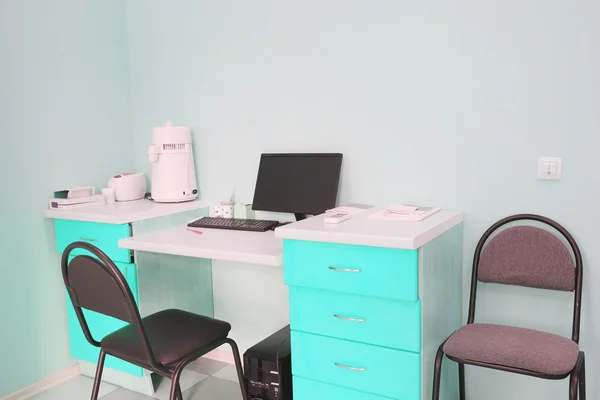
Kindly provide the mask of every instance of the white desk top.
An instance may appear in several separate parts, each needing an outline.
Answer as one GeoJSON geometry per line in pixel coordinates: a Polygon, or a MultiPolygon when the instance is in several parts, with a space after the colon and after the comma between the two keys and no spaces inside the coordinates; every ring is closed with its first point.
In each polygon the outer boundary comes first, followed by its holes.
{"type": "Polygon", "coordinates": [[[127,202],[117,202],[110,204],[96,205],[68,210],[58,210],[48,209],[44,211],[44,216],[48,218],[115,224],[124,224],[184,212],[196,210],[208,207],[206,203],[200,200],[178,203],[159,203],[144,199],[127,202]]]}
{"type": "Polygon", "coordinates": [[[442,210],[422,221],[414,222],[386,221],[364,218],[379,209],[375,208],[367,210],[339,224],[327,224],[323,223],[324,215],[316,216],[305,220],[280,227],[274,231],[260,232],[252,232],[216,229],[198,229],[202,234],[188,231],[186,225],[133,236],[129,238],[118,240],[119,247],[133,250],[174,255],[275,266],[282,266],[282,239],[290,239],[408,249],[417,249],[436,237],[462,222],[462,213],[458,212],[442,210]]]}
{"type": "Polygon", "coordinates": [[[275,266],[282,266],[282,240],[274,237],[274,231],[260,232],[239,231],[216,229],[198,229],[204,233],[200,234],[188,231],[186,225],[177,227],[133,236],[129,238],[118,240],[119,247],[133,250],[209,259],[230,261],[275,266]]]}
{"type": "Polygon", "coordinates": [[[284,239],[290,239],[348,244],[407,249],[417,249],[436,237],[462,222],[462,213],[453,211],[441,210],[426,219],[417,222],[377,220],[367,219],[368,215],[381,210],[381,208],[372,208],[355,215],[350,219],[338,224],[324,224],[324,215],[317,216],[291,224],[280,227],[275,230],[275,236],[284,239]]]}

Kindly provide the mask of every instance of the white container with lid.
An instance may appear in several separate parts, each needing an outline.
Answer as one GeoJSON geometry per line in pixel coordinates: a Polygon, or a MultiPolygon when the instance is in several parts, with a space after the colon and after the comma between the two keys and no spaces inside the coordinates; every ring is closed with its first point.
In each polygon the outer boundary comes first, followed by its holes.
{"type": "Polygon", "coordinates": [[[151,198],[157,202],[180,202],[193,200],[197,198],[197,187],[193,153],[191,132],[188,126],[174,126],[170,120],[165,126],[153,128],[152,137],[152,144],[148,150],[149,159],[152,164],[151,189],[151,198]]]}

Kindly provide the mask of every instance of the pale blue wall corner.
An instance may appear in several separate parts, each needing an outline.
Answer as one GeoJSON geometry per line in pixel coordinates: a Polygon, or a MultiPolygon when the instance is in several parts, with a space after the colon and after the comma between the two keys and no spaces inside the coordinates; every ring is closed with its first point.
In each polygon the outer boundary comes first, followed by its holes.
{"type": "Polygon", "coordinates": [[[0,214],[2,224],[0,297],[2,328],[0,332],[0,358],[4,364],[0,378],[0,397],[43,379],[75,364],[69,355],[64,291],[58,255],[55,250],[52,223],[42,217],[42,213],[54,189],[83,185],[106,186],[110,175],[132,169],[134,163],[132,158],[133,138],[130,133],[129,106],[125,35],[125,5],[119,0],[88,1],[72,0],[51,1],[35,0],[0,0],[0,132],[2,152],[0,159],[0,181],[3,187],[0,214]]]}

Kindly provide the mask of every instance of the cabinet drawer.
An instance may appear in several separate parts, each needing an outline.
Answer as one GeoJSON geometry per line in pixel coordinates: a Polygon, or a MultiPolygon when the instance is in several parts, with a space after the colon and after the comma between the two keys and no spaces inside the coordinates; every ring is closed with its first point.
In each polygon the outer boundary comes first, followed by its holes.
{"type": "MultiPolygon", "coordinates": [[[[57,251],[61,254],[69,244],[76,241],[82,241],[87,242],[99,248],[107,254],[113,261],[129,263],[131,260],[130,250],[118,248],[118,240],[132,236],[129,224],[109,224],[55,219],[55,226],[57,251]]],[[[84,250],[76,249],[71,254],[72,256],[83,254],[84,250]]]]}
{"type": "Polygon", "coordinates": [[[421,344],[421,338],[420,301],[409,302],[312,289],[296,287],[290,287],[290,318],[291,328],[295,330],[355,341],[415,352],[420,352],[421,344]]]}
{"type": "MultiPolygon", "coordinates": [[[[73,358],[86,361],[95,364],[97,363],[99,354],[99,348],[91,345],[86,339],[76,315],[68,294],[66,294],[68,327],[69,333],[70,353],[73,358]]],[[[83,312],[93,337],[99,341],[107,335],[127,325],[128,323],[90,310],[84,309],[83,312]]],[[[129,264],[116,262],[115,264],[124,276],[131,289],[135,301],[139,306],[138,295],[138,285],[136,264],[129,264]]],[[[143,369],[139,367],[112,356],[107,356],[105,363],[106,367],[137,376],[143,376],[143,369]]]]}
{"type": "Polygon", "coordinates": [[[420,399],[420,374],[421,370],[419,354],[322,336],[292,330],[291,334],[292,360],[292,371],[295,376],[315,380],[364,392],[402,400],[415,400],[420,399]]]}
{"type": "Polygon", "coordinates": [[[293,379],[293,392],[294,400],[388,400],[391,398],[373,395],[351,389],[344,388],[294,376],[293,379]]]}
{"type": "Polygon", "coordinates": [[[418,250],[409,250],[315,242],[288,240],[284,240],[284,278],[287,285],[305,287],[410,301],[416,301],[418,297],[418,250]]]}

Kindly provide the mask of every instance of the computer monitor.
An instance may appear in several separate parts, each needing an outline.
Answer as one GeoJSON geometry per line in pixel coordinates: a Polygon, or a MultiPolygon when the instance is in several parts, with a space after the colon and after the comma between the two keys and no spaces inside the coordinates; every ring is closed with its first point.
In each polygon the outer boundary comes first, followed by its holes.
{"type": "Polygon", "coordinates": [[[294,154],[278,153],[280,154],[262,154],[259,167],[252,208],[253,210],[295,213],[297,221],[304,218],[306,214],[320,214],[336,205],[342,159],[342,154],[336,153],[316,153],[294,154]]]}

